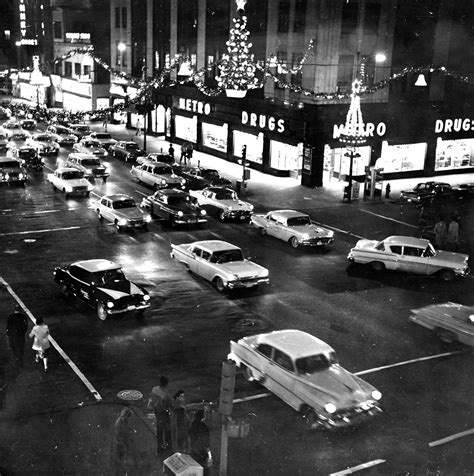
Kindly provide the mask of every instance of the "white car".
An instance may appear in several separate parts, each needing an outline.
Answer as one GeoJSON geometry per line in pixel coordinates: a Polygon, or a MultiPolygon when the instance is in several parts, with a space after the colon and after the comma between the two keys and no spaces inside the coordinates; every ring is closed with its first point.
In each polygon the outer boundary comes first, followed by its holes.
{"type": "Polygon", "coordinates": [[[65,163],[65,166],[68,167],[74,168],[83,172],[85,177],[90,178],[97,179],[101,178],[103,181],[105,183],[110,174],[106,166],[102,164],[99,158],[91,154],[79,153],[70,153],[65,163]]]}
{"type": "Polygon", "coordinates": [[[125,228],[135,228],[139,227],[146,230],[148,225],[151,221],[151,215],[139,208],[133,198],[124,194],[113,194],[104,196],[94,204],[94,208],[100,220],[101,218],[114,223],[118,232],[125,228]]]}
{"type": "Polygon", "coordinates": [[[312,429],[320,427],[331,429],[353,426],[381,412],[378,402],[382,395],[375,387],[340,366],[333,348],[321,340],[305,332],[289,329],[245,337],[237,341],[231,341],[228,359],[233,360],[243,371],[248,381],[256,380],[293,408],[302,414],[308,427],[312,429]]]}
{"type": "Polygon", "coordinates": [[[52,136],[48,133],[40,133],[33,135],[27,139],[26,144],[27,145],[33,148],[41,155],[47,155],[52,154],[57,155],[59,151],[60,147],[58,143],[54,141],[52,136]]]}
{"type": "Polygon", "coordinates": [[[83,139],[88,139],[96,141],[99,145],[107,150],[112,146],[116,144],[117,140],[113,139],[111,135],[109,133],[103,132],[92,132],[88,135],[83,137],[83,139]]]}
{"type": "Polygon", "coordinates": [[[202,190],[190,190],[189,193],[197,199],[199,205],[217,213],[218,218],[222,221],[229,219],[236,219],[248,221],[253,213],[254,206],[247,202],[240,200],[235,191],[226,187],[212,186],[214,187],[207,187],[202,190]]]}
{"type": "Polygon", "coordinates": [[[292,210],[276,210],[263,214],[255,214],[251,216],[251,224],[257,228],[262,235],[269,235],[290,243],[295,248],[302,246],[322,246],[334,243],[334,232],[321,226],[314,224],[307,214],[292,210]]]}
{"type": "Polygon", "coordinates": [[[467,276],[469,272],[469,255],[460,253],[436,250],[428,240],[409,236],[391,236],[381,241],[362,239],[358,241],[355,247],[350,250],[347,258],[350,262],[369,265],[377,272],[383,272],[385,269],[412,273],[420,275],[434,275],[445,281],[453,280],[457,276],[467,276]]]}
{"type": "Polygon", "coordinates": [[[59,190],[65,193],[67,198],[72,194],[84,195],[88,197],[93,187],[89,181],[84,176],[83,172],[73,168],[62,167],[57,169],[52,173],[47,173],[47,179],[52,185],[55,190],[59,190]]]}
{"type": "Polygon", "coordinates": [[[267,269],[245,258],[241,249],[234,245],[224,241],[218,240],[208,240],[179,245],[172,244],[171,257],[177,261],[183,263],[188,270],[200,276],[214,284],[218,291],[222,292],[228,289],[243,288],[250,288],[269,283],[269,273],[267,269]]]}
{"type": "Polygon", "coordinates": [[[138,182],[144,183],[152,187],[156,190],[168,188],[183,189],[185,185],[185,180],[182,178],[174,174],[170,165],[169,164],[150,162],[145,162],[137,166],[136,165],[132,166],[130,172],[132,176],[138,180],[138,182]]]}
{"type": "Polygon", "coordinates": [[[89,139],[85,137],[80,140],[77,143],[73,144],[73,149],[75,152],[91,154],[98,157],[106,157],[108,154],[107,150],[95,139],[89,139]]]}

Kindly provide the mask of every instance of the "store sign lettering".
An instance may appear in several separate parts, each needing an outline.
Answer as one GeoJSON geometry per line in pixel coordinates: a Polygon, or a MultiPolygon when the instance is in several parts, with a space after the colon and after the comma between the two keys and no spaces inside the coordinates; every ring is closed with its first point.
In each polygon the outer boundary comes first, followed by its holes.
{"type": "MultiPolygon", "coordinates": [[[[366,136],[371,137],[375,135],[380,136],[385,136],[387,127],[385,123],[381,122],[377,124],[371,123],[364,123],[365,128],[363,128],[363,132],[366,136]]],[[[333,138],[335,139],[340,137],[340,135],[344,133],[345,125],[342,124],[340,125],[335,124],[333,130],[333,138]]]]}
{"type": "Polygon", "coordinates": [[[243,125],[248,125],[252,127],[258,127],[262,129],[266,128],[271,131],[276,131],[282,134],[285,130],[285,119],[280,119],[276,120],[273,116],[268,117],[264,114],[248,113],[246,111],[242,111],[242,115],[241,120],[243,125]]]}
{"type": "Polygon", "coordinates": [[[210,104],[195,100],[184,98],[179,98],[179,107],[180,109],[200,114],[208,115],[211,113],[212,109],[210,104]]]}
{"type": "Polygon", "coordinates": [[[474,120],[465,118],[465,119],[458,118],[454,119],[436,120],[435,125],[435,133],[439,133],[443,132],[447,133],[452,132],[467,131],[474,130],[474,120]]]}

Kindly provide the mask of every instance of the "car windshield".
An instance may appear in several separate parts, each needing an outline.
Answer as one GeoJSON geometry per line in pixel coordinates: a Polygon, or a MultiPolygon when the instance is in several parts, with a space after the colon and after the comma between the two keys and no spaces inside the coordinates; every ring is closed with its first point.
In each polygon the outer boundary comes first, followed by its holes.
{"type": "Polygon", "coordinates": [[[121,269],[113,269],[103,272],[99,273],[95,273],[95,280],[96,282],[105,284],[108,283],[115,283],[123,281],[127,280],[126,279],[121,269]]]}
{"type": "Polygon", "coordinates": [[[210,169],[206,169],[201,171],[203,177],[210,178],[219,178],[219,173],[215,170],[210,169]]]}
{"type": "Polygon", "coordinates": [[[296,360],[296,366],[298,373],[303,374],[311,374],[322,371],[327,369],[333,365],[338,363],[337,358],[334,351],[327,354],[319,354],[307,357],[301,358],[296,360]]]}
{"type": "Polygon", "coordinates": [[[106,133],[97,133],[95,136],[96,139],[111,139],[111,135],[106,133]]]}
{"type": "Polygon", "coordinates": [[[35,140],[40,141],[49,141],[51,140],[50,136],[44,135],[40,135],[42,136],[38,136],[34,137],[35,140]]]}
{"type": "Polygon", "coordinates": [[[176,206],[185,205],[192,203],[189,196],[169,196],[167,202],[170,205],[176,206]]]}
{"type": "Polygon", "coordinates": [[[18,161],[13,160],[11,161],[4,161],[0,163],[0,169],[5,168],[17,168],[20,166],[18,161]]]}
{"type": "Polygon", "coordinates": [[[128,150],[138,150],[138,145],[134,143],[127,143],[126,145],[125,143],[125,148],[128,150]]]}
{"type": "Polygon", "coordinates": [[[100,161],[97,159],[89,158],[91,159],[85,159],[81,161],[81,164],[84,166],[100,166],[100,161]]]}
{"type": "Polygon", "coordinates": [[[89,130],[90,130],[88,126],[79,126],[75,125],[71,127],[78,132],[89,132],[89,130]]]}
{"type": "Polygon", "coordinates": [[[218,200],[237,200],[237,197],[234,191],[230,190],[225,190],[217,192],[216,191],[215,198],[218,200]]]}
{"type": "Polygon", "coordinates": [[[62,174],[62,178],[66,180],[70,180],[83,178],[83,173],[79,171],[67,171],[69,172],[65,172],[62,174]]]}
{"type": "Polygon", "coordinates": [[[172,171],[170,167],[155,167],[153,171],[154,174],[171,174],[172,172],[172,171]]]}
{"type": "Polygon", "coordinates": [[[241,249],[233,249],[231,250],[223,250],[214,252],[211,258],[211,262],[220,264],[223,263],[234,262],[239,261],[243,261],[244,259],[241,249]]]}
{"type": "Polygon", "coordinates": [[[113,208],[116,209],[121,209],[135,207],[135,203],[133,199],[125,199],[123,200],[115,201],[113,204],[113,208]]]}
{"type": "Polygon", "coordinates": [[[436,251],[433,246],[432,244],[428,244],[424,251],[423,252],[422,256],[425,257],[432,257],[436,255],[436,251]]]}
{"type": "Polygon", "coordinates": [[[309,216],[306,216],[302,215],[304,216],[293,217],[288,219],[287,221],[287,225],[291,227],[302,226],[311,224],[309,216]]]}

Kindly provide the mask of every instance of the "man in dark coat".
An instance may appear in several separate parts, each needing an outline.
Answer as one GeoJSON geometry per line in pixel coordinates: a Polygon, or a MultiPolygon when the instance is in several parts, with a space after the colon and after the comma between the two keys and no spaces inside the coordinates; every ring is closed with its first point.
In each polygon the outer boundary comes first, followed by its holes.
{"type": "Polygon", "coordinates": [[[209,475],[209,468],[212,463],[212,458],[210,448],[210,430],[204,422],[204,411],[201,409],[196,412],[193,422],[192,421],[189,432],[191,449],[191,455],[204,469],[203,475],[209,475]]]}
{"type": "Polygon", "coordinates": [[[15,359],[19,366],[23,366],[24,351],[25,345],[25,337],[28,326],[28,322],[27,317],[19,305],[16,305],[14,312],[8,316],[6,329],[6,333],[8,337],[10,346],[15,359]]]}

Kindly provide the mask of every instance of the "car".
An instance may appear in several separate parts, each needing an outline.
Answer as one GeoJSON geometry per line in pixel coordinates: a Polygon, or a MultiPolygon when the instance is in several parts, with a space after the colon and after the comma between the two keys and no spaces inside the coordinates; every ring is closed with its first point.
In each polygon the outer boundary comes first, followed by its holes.
{"type": "Polygon", "coordinates": [[[181,176],[186,179],[187,188],[191,190],[201,190],[210,186],[220,186],[229,187],[233,184],[231,181],[221,176],[217,170],[198,166],[183,166],[176,164],[173,168],[176,174],[181,176]]]}
{"type": "Polygon", "coordinates": [[[207,223],[206,211],[198,206],[195,199],[186,192],[181,190],[172,189],[158,190],[152,195],[142,199],[141,207],[149,210],[152,215],[164,220],[171,226],[187,224],[195,224],[199,225],[207,223]]]}
{"type": "Polygon", "coordinates": [[[55,124],[53,125],[49,125],[46,130],[60,146],[67,147],[72,147],[78,140],[77,135],[71,133],[67,127],[60,125],[55,124]]]}
{"type": "Polygon", "coordinates": [[[5,133],[1,131],[0,132],[0,152],[6,151],[8,147],[9,141],[9,136],[5,133]]]}
{"type": "Polygon", "coordinates": [[[28,175],[20,160],[10,157],[0,157],[0,182],[4,183],[24,185],[27,179],[28,179],[28,175]]]}
{"type": "Polygon", "coordinates": [[[87,139],[91,140],[96,141],[99,145],[107,150],[112,146],[117,143],[117,140],[113,139],[111,135],[109,133],[103,132],[92,132],[88,135],[83,137],[83,139],[87,139]]]}
{"type": "Polygon", "coordinates": [[[171,165],[174,164],[174,158],[168,154],[162,153],[150,153],[144,156],[138,156],[136,159],[136,163],[140,165],[144,163],[145,162],[157,162],[169,164],[171,165]]]}
{"type": "Polygon", "coordinates": [[[368,265],[376,272],[382,272],[387,269],[429,276],[436,276],[445,281],[450,281],[459,276],[466,276],[470,273],[469,264],[469,255],[460,253],[436,250],[429,240],[408,236],[390,236],[381,241],[364,239],[359,240],[349,253],[347,258],[349,262],[368,265]]]}
{"type": "Polygon", "coordinates": [[[47,133],[38,133],[40,134],[35,134],[29,137],[26,142],[26,145],[33,147],[37,150],[38,154],[43,155],[51,155],[49,154],[57,155],[60,147],[58,143],[54,141],[52,136],[47,133]]]}
{"type": "Polygon", "coordinates": [[[105,259],[91,259],[75,262],[65,266],[55,268],[53,274],[54,280],[60,287],[62,292],[67,296],[73,295],[96,309],[98,318],[103,321],[112,315],[122,314],[132,311],[142,314],[150,305],[150,297],[148,292],[142,287],[128,280],[119,264],[105,259]]]}
{"type": "Polygon", "coordinates": [[[185,266],[190,271],[211,282],[219,292],[240,288],[250,288],[269,283],[269,273],[267,269],[245,258],[241,249],[233,244],[220,240],[207,240],[178,245],[172,244],[171,257],[185,266]]]}
{"type": "Polygon", "coordinates": [[[167,188],[183,189],[185,185],[185,180],[182,178],[174,174],[170,165],[169,164],[150,162],[146,162],[140,165],[133,165],[129,173],[140,182],[151,186],[156,190],[167,188]]]}
{"type": "Polygon", "coordinates": [[[27,119],[22,119],[20,122],[21,128],[28,131],[35,130],[37,126],[37,122],[33,119],[25,118],[27,119]]]}
{"type": "Polygon", "coordinates": [[[44,166],[44,159],[40,157],[35,149],[29,146],[21,146],[10,149],[10,152],[14,158],[19,159],[24,166],[28,169],[33,170],[42,170],[44,166]]]}
{"type": "Polygon", "coordinates": [[[26,140],[30,137],[29,133],[28,133],[24,131],[20,132],[15,132],[11,134],[8,138],[8,147],[17,147],[26,144],[26,140]]]}
{"type": "Polygon", "coordinates": [[[3,133],[9,137],[15,133],[19,133],[23,132],[23,130],[20,123],[17,119],[11,118],[9,120],[5,122],[2,126],[3,130],[2,133],[3,133]]]}
{"type": "Polygon", "coordinates": [[[474,345],[474,306],[468,306],[450,302],[441,304],[435,304],[416,309],[412,309],[409,319],[413,322],[435,332],[440,339],[447,343],[458,342],[473,347],[474,345]]]}
{"type": "Polygon", "coordinates": [[[434,200],[441,197],[453,197],[455,193],[449,183],[438,182],[434,181],[427,181],[429,182],[418,183],[411,191],[402,191],[400,195],[400,200],[415,203],[428,204],[434,200]]]}
{"type": "Polygon", "coordinates": [[[93,187],[89,181],[84,176],[83,172],[73,168],[61,167],[52,172],[47,174],[47,179],[52,185],[54,190],[59,190],[65,193],[67,198],[72,194],[84,195],[88,197],[93,187]]]}
{"type": "Polygon", "coordinates": [[[79,140],[83,137],[90,134],[91,132],[90,127],[86,124],[80,124],[76,123],[78,124],[69,124],[68,127],[70,133],[75,135],[79,140]]]}
{"type": "Polygon", "coordinates": [[[119,232],[125,228],[135,228],[139,227],[146,230],[148,225],[151,221],[151,215],[139,208],[132,197],[124,194],[110,194],[102,197],[94,204],[94,208],[100,219],[104,219],[113,223],[119,232]]]}
{"type": "Polygon", "coordinates": [[[74,168],[83,172],[86,178],[101,179],[105,183],[110,174],[106,166],[102,164],[99,158],[91,154],[81,153],[71,153],[70,152],[64,166],[74,168]]]}
{"type": "Polygon", "coordinates": [[[202,190],[190,190],[190,194],[196,198],[199,205],[216,214],[221,221],[224,221],[230,219],[237,219],[243,221],[249,221],[254,209],[253,205],[239,199],[235,191],[226,187],[219,187],[207,187],[202,190]]]}
{"type": "Polygon", "coordinates": [[[0,106],[0,120],[7,119],[8,119],[12,116],[11,115],[10,109],[2,106],[0,106]]]}
{"type": "Polygon", "coordinates": [[[119,141],[114,145],[110,147],[110,152],[113,157],[118,159],[122,159],[126,162],[135,162],[138,156],[142,156],[146,155],[144,151],[133,141],[119,141]]]}
{"type": "Polygon", "coordinates": [[[293,210],[275,210],[264,214],[253,214],[251,217],[251,224],[258,229],[261,234],[275,237],[289,243],[295,248],[302,246],[326,246],[334,243],[334,232],[312,222],[310,218],[307,214],[293,210]]]}
{"type": "Polygon", "coordinates": [[[91,154],[98,157],[106,157],[108,154],[107,150],[101,146],[99,142],[93,139],[87,139],[84,137],[72,146],[74,151],[80,153],[91,154]]]}
{"type": "Polygon", "coordinates": [[[335,350],[328,344],[314,336],[303,331],[291,329],[284,329],[271,332],[253,335],[230,342],[230,352],[228,356],[244,373],[247,380],[258,382],[302,415],[309,429],[323,428],[328,429],[338,429],[352,427],[381,413],[380,401],[382,396],[380,391],[364,380],[339,365],[335,350]]]}

